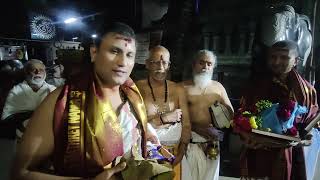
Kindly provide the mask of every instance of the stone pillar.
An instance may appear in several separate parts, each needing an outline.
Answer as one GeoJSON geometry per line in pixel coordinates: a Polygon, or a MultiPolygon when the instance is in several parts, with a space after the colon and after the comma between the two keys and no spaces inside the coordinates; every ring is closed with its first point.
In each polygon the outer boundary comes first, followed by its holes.
{"type": "Polygon", "coordinates": [[[215,53],[216,54],[220,53],[219,52],[219,48],[220,38],[218,35],[214,35],[213,38],[213,48],[212,49],[215,53]]]}

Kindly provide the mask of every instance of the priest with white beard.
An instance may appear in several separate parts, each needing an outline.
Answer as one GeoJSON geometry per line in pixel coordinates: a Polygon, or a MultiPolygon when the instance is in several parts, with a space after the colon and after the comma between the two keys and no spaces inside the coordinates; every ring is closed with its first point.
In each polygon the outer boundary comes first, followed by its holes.
{"type": "Polygon", "coordinates": [[[203,180],[219,180],[220,154],[213,155],[219,152],[219,140],[221,141],[223,137],[223,133],[215,128],[212,119],[209,109],[211,105],[218,102],[224,105],[232,118],[233,112],[233,108],[224,87],[219,82],[212,80],[213,70],[217,63],[217,58],[211,51],[205,50],[201,50],[196,53],[193,62],[193,78],[194,79],[182,82],[183,86],[186,88],[188,105],[192,130],[191,142],[186,153],[187,160],[191,169],[192,180],[202,179],[203,180]],[[211,153],[213,149],[216,153],[211,153]]]}
{"type": "Polygon", "coordinates": [[[1,120],[14,120],[20,123],[16,131],[18,142],[21,138],[25,128],[32,113],[40,104],[46,96],[56,88],[56,87],[45,82],[46,74],[45,66],[42,61],[35,59],[31,59],[26,63],[24,67],[25,77],[24,81],[16,85],[9,91],[2,113],[1,120]]]}

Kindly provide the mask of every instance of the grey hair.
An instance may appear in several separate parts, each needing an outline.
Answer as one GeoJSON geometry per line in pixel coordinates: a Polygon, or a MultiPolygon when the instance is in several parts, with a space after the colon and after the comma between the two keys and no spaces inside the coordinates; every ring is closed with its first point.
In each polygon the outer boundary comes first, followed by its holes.
{"type": "Polygon", "coordinates": [[[209,57],[214,61],[213,64],[213,68],[216,68],[217,64],[217,55],[212,51],[204,49],[197,51],[195,55],[194,56],[194,62],[193,60],[194,64],[200,57],[204,55],[209,57]]]}
{"type": "Polygon", "coordinates": [[[43,65],[45,68],[45,64],[40,60],[36,59],[31,59],[27,61],[24,66],[24,70],[26,71],[30,68],[31,68],[34,63],[38,63],[43,65]]]}

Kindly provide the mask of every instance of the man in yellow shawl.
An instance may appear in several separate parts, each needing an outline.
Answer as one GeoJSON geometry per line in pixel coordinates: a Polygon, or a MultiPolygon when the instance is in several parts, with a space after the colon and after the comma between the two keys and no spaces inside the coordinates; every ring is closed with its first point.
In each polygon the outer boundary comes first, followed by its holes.
{"type": "Polygon", "coordinates": [[[89,73],[81,73],[77,79],[67,82],[65,86],[59,88],[49,95],[34,113],[30,121],[17,154],[12,175],[14,179],[81,179],[85,178],[96,179],[116,179],[117,173],[129,166],[125,162],[119,163],[119,157],[125,158],[146,156],[146,141],[149,136],[147,130],[147,119],[142,98],[137,88],[129,77],[135,63],[136,43],[134,32],[130,27],[122,23],[112,23],[102,27],[94,46],[90,48],[92,67],[89,73]],[[53,164],[54,172],[49,174],[41,171],[42,164],[46,164],[50,159],[53,164]]]}

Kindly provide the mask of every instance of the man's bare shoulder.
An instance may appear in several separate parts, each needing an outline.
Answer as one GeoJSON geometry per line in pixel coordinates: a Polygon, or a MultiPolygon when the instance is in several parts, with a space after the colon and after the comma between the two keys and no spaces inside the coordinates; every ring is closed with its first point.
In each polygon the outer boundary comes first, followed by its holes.
{"type": "Polygon", "coordinates": [[[144,80],[139,80],[135,82],[136,86],[140,87],[144,87],[147,83],[147,79],[142,79],[144,80]]]}
{"type": "Polygon", "coordinates": [[[219,82],[218,81],[212,80],[211,82],[211,86],[214,87],[221,89],[225,89],[223,85],[219,82]]]}
{"type": "Polygon", "coordinates": [[[171,86],[175,86],[179,84],[175,82],[170,80],[166,80],[168,85],[171,86]]]}
{"type": "Polygon", "coordinates": [[[49,128],[45,130],[48,130],[52,128],[49,124],[48,126],[44,125],[44,124],[53,122],[53,118],[55,109],[55,105],[60,94],[63,89],[63,87],[59,87],[48,95],[41,103],[37,108],[33,114],[30,121],[28,126],[32,126],[33,128],[40,129],[42,129],[38,131],[42,131],[45,127],[49,128]]]}
{"type": "Polygon", "coordinates": [[[48,94],[48,95],[43,101],[41,104],[47,104],[51,105],[50,104],[54,105],[56,102],[58,98],[61,93],[61,90],[62,92],[64,86],[62,86],[55,89],[55,90],[48,94]]]}
{"type": "Polygon", "coordinates": [[[179,84],[183,86],[184,87],[189,87],[193,85],[193,81],[191,80],[186,80],[179,83],[179,84]]]}
{"type": "Polygon", "coordinates": [[[143,80],[136,81],[135,84],[139,90],[142,96],[146,96],[145,92],[147,87],[148,87],[148,85],[147,81],[148,83],[147,79],[143,79],[143,80]]]}
{"type": "Polygon", "coordinates": [[[182,87],[183,89],[183,85],[180,83],[175,82],[173,81],[167,80],[167,83],[169,87],[174,87],[176,89],[181,90],[182,87]]]}

